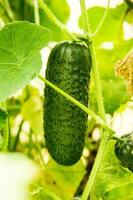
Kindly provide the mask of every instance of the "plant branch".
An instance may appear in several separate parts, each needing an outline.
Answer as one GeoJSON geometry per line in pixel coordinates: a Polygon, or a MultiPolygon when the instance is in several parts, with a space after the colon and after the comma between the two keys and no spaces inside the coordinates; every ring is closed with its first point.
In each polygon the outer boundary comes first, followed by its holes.
{"type": "Polygon", "coordinates": [[[34,5],[34,12],[35,22],[38,26],[40,23],[39,11],[38,4],[38,0],[33,0],[34,2],[33,1],[34,5]]]}
{"type": "Polygon", "coordinates": [[[87,33],[88,40],[87,44],[91,54],[92,62],[92,68],[94,76],[95,85],[96,93],[98,95],[96,95],[98,107],[99,113],[101,117],[105,120],[106,120],[105,112],[104,107],[103,101],[102,94],[101,84],[99,71],[96,61],[96,57],[94,49],[94,44],[92,44],[92,40],[90,43],[90,27],[89,25],[87,12],[85,4],[85,0],[80,0],[81,10],[82,14],[85,27],[84,26],[85,33],[87,33]]]}
{"type": "Polygon", "coordinates": [[[124,39],[123,26],[123,24],[128,12],[128,10],[125,5],[125,8],[120,19],[120,22],[117,35],[116,41],[115,45],[119,44],[121,41],[122,40],[124,39]]]}
{"type": "Polygon", "coordinates": [[[82,194],[81,200],[88,200],[88,197],[91,191],[92,187],[94,183],[95,178],[96,178],[99,167],[103,156],[106,145],[109,139],[109,134],[107,135],[106,133],[106,137],[103,137],[103,139],[101,141],[98,151],[93,167],[93,168],[90,175],[89,180],[88,180],[84,191],[83,192],[83,196],[82,194]]]}
{"type": "MultiPolygon", "coordinates": [[[[80,0],[81,11],[82,13],[84,24],[84,32],[87,33],[88,40],[87,44],[91,54],[92,62],[92,67],[94,78],[95,83],[96,95],[98,107],[99,114],[100,116],[106,124],[106,118],[104,106],[102,95],[102,91],[100,77],[99,69],[97,65],[95,52],[94,49],[94,45],[92,41],[90,43],[90,27],[88,21],[87,8],[86,10],[85,0],[80,0]]],[[[102,132],[101,136],[101,140],[97,155],[91,172],[90,176],[88,180],[85,188],[82,195],[81,200],[87,200],[89,196],[95,180],[97,175],[98,170],[100,166],[101,161],[104,154],[104,150],[106,146],[107,142],[109,138],[109,135],[111,135],[111,133],[109,130],[109,134],[105,134],[105,132],[102,132]]],[[[101,22],[100,27],[100,29],[103,23],[104,22],[101,22]]],[[[96,34],[99,30],[99,28],[98,27],[96,30],[97,31],[96,34]]]]}
{"type": "Polygon", "coordinates": [[[98,123],[104,127],[106,129],[112,132],[113,133],[114,131],[106,124],[107,123],[103,121],[105,120],[100,119],[102,118],[95,114],[95,113],[85,106],[71,96],[56,86],[50,82],[46,79],[44,78],[40,75],[37,77],[42,80],[44,82],[49,86],[65,97],[79,107],[85,112],[93,117],[96,121],[98,123]]]}
{"type": "Polygon", "coordinates": [[[65,34],[73,40],[75,41],[79,41],[79,39],[73,34],[69,32],[65,25],[60,22],[51,11],[43,1],[44,0],[38,0],[40,6],[43,10],[45,13],[53,23],[59,27],[65,34]]]}

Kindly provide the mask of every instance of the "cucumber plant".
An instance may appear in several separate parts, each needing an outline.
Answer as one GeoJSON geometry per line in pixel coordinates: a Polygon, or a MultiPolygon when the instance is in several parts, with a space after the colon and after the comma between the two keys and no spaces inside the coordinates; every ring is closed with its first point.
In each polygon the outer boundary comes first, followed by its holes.
{"type": "MultiPolygon", "coordinates": [[[[14,1],[6,0],[0,2],[0,12],[5,25],[0,31],[0,100],[2,109],[0,112],[3,118],[3,108],[5,116],[4,123],[0,118],[0,131],[2,138],[2,144],[1,151],[3,152],[16,150],[18,143],[22,149],[20,138],[21,133],[23,134],[23,127],[27,121],[30,122],[29,134],[29,140],[25,146],[29,156],[38,161],[43,168],[45,177],[51,177],[48,184],[46,180],[46,186],[52,186],[42,192],[36,191],[37,199],[47,199],[45,192],[54,199],[71,199],[75,192],[74,199],[79,198],[85,200],[89,198],[93,200],[112,199],[109,195],[118,187],[123,187],[126,185],[133,184],[132,163],[132,136],[131,134],[118,138],[114,136],[115,132],[106,118],[107,107],[105,103],[106,99],[111,108],[110,115],[116,110],[115,103],[116,97],[120,105],[124,101],[120,100],[123,96],[129,98],[125,89],[123,90],[124,83],[115,77],[113,67],[115,61],[123,57],[129,50],[133,44],[132,40],[126,41],[123,36],[123,25],[125,9],[125,4],[119,5],[115,8],[110,8],[110,0],[107,1],[107,7],[95,7],[87,10],[85,0],[79,0],[81,11],[81,16],[79,22],[79,26],[84,30],[83,34],[74,33],[70,32],[64,24],[69,13],[69,8],[65,9],[66,1],[60,0],[55,2],[51,0],[45,2],[42,0],[24,0],[14,1]],[[93,140],[90,149],[87,145],[88,136],[85,132],[91,125],[91,119],[93,119],[93,126],[91,132],[97,126],[100,133],[100,143],[92,169],[82,180],[78,178],[78,182],[74,179],[73,184],[69,185],[75,168],[81,165],[81,156],[84,163],[89,161],[83,156],[83,150],[87,150],[88,155],[93,145],[93,140]],[[33,92],[24,89],[23,97],[18,97],[19,107],[19,114],[22,118],[15,139],[11,136],[12,129],[11,123],[17,119],[10,114],[10,105],[14,105],[11,97],[19,90],[24,88],[34,77],[38,77],[45,85],[43,97],[38,94],[35,90],[33,92]],[[40,73],[42,63],[40,51],[43,47],[47,47],[52,40],[60,41],[52,49],[49,56],[46,68],[46,74],[44,78],[40,73]],[[72,190],[71,194],[58,191],[62,182],[61,177],[67,174],[65,178],[69,183],[65,184],[72,190]],[[38,142],[39,129],[33,134],[35,127],[41,125],[41,134],[44,127],[44,131],[45,143],[41,136],[41,141],[38,142]],[[43,157],[43,148],[50,153],[48,165],[44,163],[44,158],[47,154],[43,157]],[[112,46],[110,50],[102,47],[111,41],[112,46]],[[59,176],[57,182],[56,177],[62,171],[64,172],[59,176]],[[73,185],[77,188],[77,192],[73,189],[73,185]],[[118,33],[122,33],[119,40],[118,33]],[[49,170],[56,170],[54,174],[49,170]],[[117,139],[116,143],[111,138],[117,139]],[[114,101],[108,101],[111,97],[114,101]],[[58,8],[61,4],[62,8],[58,8]],[[111,24],[111,28],[107,25],[111,24]],[[39,105],[43,104],[43,108],[39,105]],[[36,152],[36,156],[32,150],[36,152]],[[60,197],[55,194],[57,192],[60,197]],[[124,186],[124,179],[126,183],[124,186]]],[[[75,178],[79,176],[81,168],[76,173],[75,178]]]]}

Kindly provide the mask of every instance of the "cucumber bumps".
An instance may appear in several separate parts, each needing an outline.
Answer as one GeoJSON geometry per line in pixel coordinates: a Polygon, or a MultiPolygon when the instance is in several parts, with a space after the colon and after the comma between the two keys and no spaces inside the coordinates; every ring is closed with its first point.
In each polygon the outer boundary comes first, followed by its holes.
{"type": "MultiPolygon", "coordinates": [[[[78,107],[64,97],[53,89],[46,85],[45,90],[44,120],[44,125],[46,145],[50,154],[54,160],[58,163],[62,165],[72,165],[76,163],[81,157],[84,145],[86,125],[87,118],[87,114],[78,107]]],[[[90,76],[91,60],[90,53],[86,46],[77,43],[71,42],[65,42],[57,45],[53,48],[50,54],[47,65],[46,76],[47,80],[48,80],[72,96],[86,106],[88,106],[88,88],[90,76]]]]}
{"type": "Polygon", "coordinates": [[[127,134],[123,136],[122,136],[120,141],[118,140],[115,145],[115,154],[116,156],[119,160],[121,165],[128,168],[129,169],[133,172],[133,133],[129,133],[131,134],[127,134]]]}

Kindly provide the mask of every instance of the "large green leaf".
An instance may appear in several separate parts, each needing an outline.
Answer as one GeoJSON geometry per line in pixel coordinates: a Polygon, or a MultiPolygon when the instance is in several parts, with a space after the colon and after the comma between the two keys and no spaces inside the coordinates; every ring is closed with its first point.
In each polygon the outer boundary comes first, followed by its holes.
{"type": "Polygon", "coordinates": [[[2,101],[9,97],[11,95],[12,95],[27,84],[28,83],[29,83],[32,78],[38,74],[41,68],[42,63],[41,60],[40,49],[46,45],[50,39],[50,32],[46,29],[40,26],[27,22],[15,22],[5,26],[0,32],[0,101],[2,101]]]}
{"type": "MultiPolygon", "coordinates": [[[[105,150],[105,154],[101,162],[101,164],[96,181],[95,182],[91,195],[91,200],[98,200],[102,199],[105,200],[110,199],[108,200],[113,200],[117,199],[117,195],[113,198],[112,199],[108,198],[110,192],[117,189],[117,191],[121,188],[125,189],[126,186],[127,192],[127,200],[129,195],[130,198],[130,191],[132,195],[132,190],[131,192],[130,187],[128,191],[128,186],[129,184],[133,184],[133,173],[126,168],[123,168],[119,163],[119,162],[115,156],[114,149],[114,141],[110,141],[107,146],[105,150]]],[[[120,199],[124,200],[126,199],[122,198],[120,199]]]]}
{"type": "MultiPolygon", "coordinates": [[[[125,4],[120,4],[122,5],[119,5],[115,8],[110,8],[106,18],[101,29],[97,35],[96,40],[97,45],[105,41],[109,41],[116,40],[121,35],[118,35],[120,29],[121,21],[122,16],[126,9],[126,8],[125,4]]],[[[100,7],[96,6],[97,7],[93,7],[89,9],[88,10],[88,14],[91,31],[93,33],[96,29],[100,22],[105,11],[105,9],[104,7],[100,7]]],[[[79,25],[82,29],[83,28],[82,15],[79,20],[79,25]]]]}

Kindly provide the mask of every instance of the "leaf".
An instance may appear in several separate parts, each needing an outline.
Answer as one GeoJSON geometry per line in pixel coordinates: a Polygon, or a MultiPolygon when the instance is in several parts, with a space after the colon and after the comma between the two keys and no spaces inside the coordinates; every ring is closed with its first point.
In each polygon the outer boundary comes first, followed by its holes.
{"type": "Polygon", "coordinates": [[[48,42],[50,39],[50,32],[46,29],[40,26],[27,22],[15,22],[5,26],[0,32],[0,101],[2,101],[9,97],[25,86],[33,77],[37,76],[41,68],[42,63],[41,60],[40,49],[44,47],[48,42]]]}
{"type": "Polygon", "coordinates": [[[73,196],[85,172],[84,166],[83,165],[81,161],[74,165],[69,167],[59,165],[52,160],[50,160],[46,166],[46,168],[44,174],[44,181],[45,187],[43,188],[47,188],[50,191],[58,195],[60,198],[61,199],[65,200],[72,199],[73,196]]]}
{"type": "MultiPolygon", "coordinates": [[[[104,156],[101,162],[101,165],[98,173],[97,178],[94,185],[91,195],[91,200],[99,200],[100,198],[104,200],[108,199],[106,195],[110,192],[115,189],[117,189],[120,187],[127,187],[127,185],[132,184],[133,184],[133,173],[129,170],[126,168],[124,168],[120,165],[118,160],[115,155],[114,150],[114,146],[115,142],[113,141],[109,141],[107,146],[106,147],[104,156]]],[[[116,199],[111,199],[113,200],[117,199],[115,198],[116,199]]]]}
{"type": "MultiPolygon", "coordinates": [[[[34,17],[34,13],[33,2],[32,0],[10,0],[10,2],[12,9],[14,12],[17,21],[18,20],[27,20],[31,22],[33,22],[35,21],[34,17]]],[[[62,23],[66,24],[70,14],[70,10],[66,0],[46,0],[45,3],[48,7],[53,13],[62,23]]],[[[52,32],[52,36],[51,40],[56,41],[60,41],[68,38],[66,36],[54,23],[53,24],[42,9],[39,10],[40,16],[40,24],[45,27],[49,28],[52,32]]]]}
{"type": "Polygon", "coordinates": [[[128,184],[128,185],[121,187],[116,188],[108,192],[104,195],[104,200],[108,199],[109,200],[116,200],[114,199],[121,200],[132,200],[133,198],[133,189],[132,191],[133,187],[133,184],[128,184]]]}
{"type": "MultiPolygon", "coordinates": [[[[115,8],[110,8],[109,10],[106,18],[101,29],[97,35],[95,39],[96,41],[94,42],[98,45],[103,42],[106,41],[112,41],[117,39],[118,35],[118,30],[119,32],[121,18],[126,9],[126,8],[125,4],[120,4],[122,5],[119,5],[115,8]]],[[[104,7],[100,7],[96,6],[97,7],[93,7],[89,9],[88,10],[88,15],[91,31],[93,34],[101,20],[103,15],[105,11],[105,9],[104,7]]],[[[82,15],[79,19],[79,25],[82,29],[83,28],[82,15]]]]}
{"type": "MultiPolygon", "coordinates": [[[[96,48],[96,56],[97,62],[100,72],[101,81],[102,85],[103,97],[105,108],[107,113],[111,113],[111,114],[122,104],[126,102],[129,98],[129,96],[126,88],[126,84],[124,80],[120,78],[116,77],[115,72],[115,63],[126,55],[131,49],[133,45],[133,39],[132,39],[125,41],[121,41],[121,43],[116,45],[111,49],[106,49],[102,47],[96,48]]],[[[93,83],[91,83],[90,105],[95,111],[97,110],[96,105],[96,97],[95,88],[93,83]]]]}
{"type": "Polygon", "coordinates": [[[4,124],[5,124],[6,120],[8,115],[6,111],[0,108],[0,129],[2,129],[4,124]]]}

